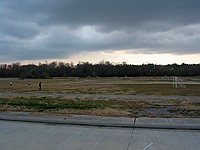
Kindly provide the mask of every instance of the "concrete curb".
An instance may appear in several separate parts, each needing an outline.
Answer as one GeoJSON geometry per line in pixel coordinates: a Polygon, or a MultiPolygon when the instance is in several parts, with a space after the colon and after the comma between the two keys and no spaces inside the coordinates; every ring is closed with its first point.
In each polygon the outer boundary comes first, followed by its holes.
{"type": "Polygon", "coordinates": [[[138,128],[159,129],[168,129],[187,130],[200,130],[200,118],[150,118],[144,117],[138,118],[116,117],[104,117],[100,116],[78,115],[67,116],[55,115],[33,115],[29,113],[25,112],[3,112],[1,113],[0,114],[0,120],[11,121],[28,122],[37,123],[58,124],[73,125],[88,126],[109,127],[131,128],[138,128]]]}

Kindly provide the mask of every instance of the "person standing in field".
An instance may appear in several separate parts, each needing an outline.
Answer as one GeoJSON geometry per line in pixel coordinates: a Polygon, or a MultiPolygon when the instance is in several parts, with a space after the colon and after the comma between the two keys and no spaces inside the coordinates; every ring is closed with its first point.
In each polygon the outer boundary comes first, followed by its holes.
{"type": "Polygon", "coordinates": [[[39,90],[41,90],[42,86],[42,82],[39,82],[39,90]]]}

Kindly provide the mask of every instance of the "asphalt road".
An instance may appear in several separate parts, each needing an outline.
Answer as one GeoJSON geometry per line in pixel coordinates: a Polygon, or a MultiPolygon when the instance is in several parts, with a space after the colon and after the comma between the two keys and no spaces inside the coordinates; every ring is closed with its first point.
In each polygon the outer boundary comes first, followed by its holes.
{"type": "Polygon", "coordinates": [[[119,128],[97,127],[89,126],[91,127],[82,126],[60,125],[51,124],[35,123],[18,122],[10,121],[4,121],[0,120],[0,149],[3,150],[142,150],[146,149],[151,150],[196,150],[200,149],[200,130],[175,130],[143,129],[119,128]]]}

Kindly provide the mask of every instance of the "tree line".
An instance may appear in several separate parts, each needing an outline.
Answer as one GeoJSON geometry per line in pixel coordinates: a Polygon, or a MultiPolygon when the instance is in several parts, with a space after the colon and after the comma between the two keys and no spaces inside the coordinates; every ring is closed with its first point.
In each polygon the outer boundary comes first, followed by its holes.
{"type": "Polygon", "coordinates": [[[142,76],[200,76],[200,64],[184,64],[184,63],[180,65],[176,64],[163,65],[149,64],[136,65],[128,64],[125,62],[118,64],[111,63],[108,61],[102,61],[97,64],[93,64],[88,62],[80,62],[75,65],[72,63],[56,62],[46,63],[40,63],[37,65],[33,64],[23,65],[19,62],[10,64],[0,64],[0,77],[17,77],[22,79],[27,78],[41,78],[62,77],[89,77],[87,76],[96,77],[114,77],[119,76],[117,77],[142,76]]]}

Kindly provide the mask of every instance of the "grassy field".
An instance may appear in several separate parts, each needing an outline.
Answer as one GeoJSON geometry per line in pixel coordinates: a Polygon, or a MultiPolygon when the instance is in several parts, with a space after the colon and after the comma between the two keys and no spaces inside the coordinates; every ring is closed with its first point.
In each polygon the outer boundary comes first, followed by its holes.
{"type": "Polygon", "coordinates": [[[160,100],[154,101],[127,101],[116,99],[109,100],[101,99],[74,98],[68,98],[62,99],[63,98],[40,97],[15,97],[13,98],[0,98],[0,104],[1,106],[0,111],[24,111],[35,112],[65,114],[79,114],[96,115],[115,116],[138,117],[196,117],[200,117],[200,102],[196,102],[184,100],[178,101],[173,99],[165,101],[160,100]]]}
{"type": "Polygon", "coordinates": [[[130,99],[126,100],[119,98],[109,98],[109,96],[105,98],[88,98],[83,96],[81,97],[69,97],[71,96],[61,97],[41,96],[47,94],[54,94],[58,93],[65,94],[89,94],[112,95],[145,95],[168,96],[170,95],[175,96],[195,96],[200,97],[200,77],[183,77],[186,88],[180,87],[176,88],[172,86],[172,78],[166,77],[147,77],[119,78],[115,77],[111,78],[62,78],[21,80],[14,78],[0,78],[0,93],[10,93],[10,96],[0,96],[0,111],[23,111],[49,113],[70,114],[108,115],[106,116],[122,116],[137,117],[141,116],[152,117],[200,117],[200,99],[196,101],[191,101],[183,99],[179,100],[175,98],[169,99],[157,99],[149,101],[147,100],[136,100],[130,99]],[[42,81],[42,90],[38,90],[38,83],[42,81]],[[25,94],[25,96],[15,96],[15,93],[21,94],[25,94]],[[14,84],[12,86],[8,85],[10,81],[14,84]],[[40,96],[28,96],[30,95],[37,95],[39,92],[40,96]],[[30,87],[27,83],[30,82],[30,87]]]}
{"type": "Polygon", "coordinates": [[[152,77],[143,77],[139,78],[139,77],[125,79],[115,77],[117,78],[80,78],[82,79],[74,78],[63,78],[43,79],[21,80],[15,78],[7,79],[9,78],[4,79],[0,79],[0,92],[6,92],[39,93],[55,93],[78,94],[115,94],[122,95],[124,94],[129,95],[136,94],[159,95],[191,95],[200,96],[200,77],[196,77],[184,78],[187,88],[176,88],[172,86],[172,78],[152,77]],[[38,82],[42,82],[42,89],[40,92],[38,89],[38,82]],[[10,81],[12,80],[13,86],[9,86],[10,81]],[[32,86],[28,86],[28,81],[30,81],[31,85],[32,86]]]}

